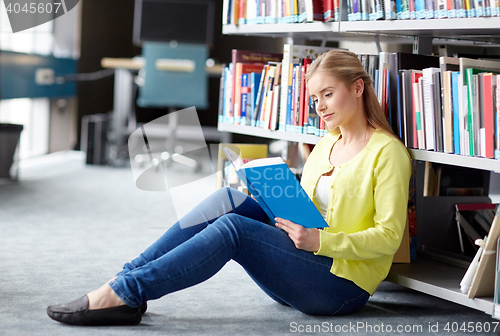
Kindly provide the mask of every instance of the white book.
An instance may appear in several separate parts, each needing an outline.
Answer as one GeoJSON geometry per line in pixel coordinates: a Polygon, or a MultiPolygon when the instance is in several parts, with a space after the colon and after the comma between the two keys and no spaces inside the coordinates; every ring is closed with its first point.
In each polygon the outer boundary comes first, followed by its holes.
{"type": "Polygon", "coordinates": [[[396,4],[394,0],[384,0],[385,6],[385,19],[388,20],[392,20],[396,19],[396,14],[397,16],[396,9],[396,4]]]}
{"type": "Polygon", "coordinates": [[[469,139],[468,118],[468,100],[467,96],[468,94],[468,90],[467,85],[463,85],[462,90],[462,112],[463,114],[461,119],[463,124],[463,135],[464,155],[470,155],[469,139]]]}
{"type": "Polygon", "coordinates": [[[379,65],[378,70],[379,68],[378,89],[377,96],[379,100],[379,103],[382,104],[383,82],[383,69],[388,69],[389,57],[390,52],[380,52],[379,55],[379,65]]]}
{"type": "Polygon", "coordinates": [[[433,74],[438,72],[441,70],[438,68],[427,68],[422,70],[423,76],[423,96],[424,106],[425,122],[426,144],[426,149],[431,150],[436,150],[436,138],[435,134],[436,126],[434,111],[434,100],[433,91],[434,89],[433,74]]]}
{"type": "Polygon", "coordinates": [[[423,108],[422,95],[422,78],[420,78],[418,83],[413,83],[413,92],[415,101],[416,117],[416,121],[419,126],[417,130],[418,148],[421,149],[426,149],[425,134],[425,128],[423,108]]]}
{"type": "Polygon", "coordinates": [[[479,264],[479,260],[483,252],[483,247],[480,247],[472,261],[469,266],[461,282],[460,281],[460,286],[461,292],[466,295],[469,291],[474,277],[477,271],[479,264]]]}
{"type": "Polygon", "coordinates": [[[222,24],[225,25],[229,23],[228,21],[228,17],[229,5],[230,0],[223,0],[223,11],[222,20],[222,24]]]}

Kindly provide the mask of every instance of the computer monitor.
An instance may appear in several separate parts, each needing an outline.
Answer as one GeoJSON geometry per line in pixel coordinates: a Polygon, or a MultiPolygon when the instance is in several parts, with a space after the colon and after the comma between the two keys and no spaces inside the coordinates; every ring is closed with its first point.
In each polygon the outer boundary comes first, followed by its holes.
{"type": "Polygon", "coordinates": [[[134,20],[133,41],[135,45],[141,46],[143,42],[165,42],[176,41],[180,43],[188,43],[212,45],[213,41],[214,19],[214,0],[135,0],[134,20]]]}

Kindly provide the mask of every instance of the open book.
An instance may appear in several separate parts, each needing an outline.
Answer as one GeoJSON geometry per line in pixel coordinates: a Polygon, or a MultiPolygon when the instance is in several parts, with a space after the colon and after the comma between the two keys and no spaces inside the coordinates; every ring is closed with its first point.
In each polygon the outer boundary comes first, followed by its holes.
{"type": "Polygon", "coordinates": [[[221,147],[228,159],[233,165],[238,176],[246,186],[249,191],[272,221],[277,217],[289,220],[308,228],[323,228],[329,226],[326,222],[304,190],[295,176],[283,160],[279,157],[256,159],[244,164],[240,157],[234,151],[227,147],[221,147]]]}

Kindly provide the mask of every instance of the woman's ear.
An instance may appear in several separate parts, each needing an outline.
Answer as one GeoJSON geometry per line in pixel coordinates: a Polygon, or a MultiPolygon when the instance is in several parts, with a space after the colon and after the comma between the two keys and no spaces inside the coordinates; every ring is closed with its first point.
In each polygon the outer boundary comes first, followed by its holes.
{"type": "Polygon", "coordinates": [[[361,97],[364,91],[364,82],[362,78],[358,78],[354,83],[355,92],[357,97],[361,97]]]}

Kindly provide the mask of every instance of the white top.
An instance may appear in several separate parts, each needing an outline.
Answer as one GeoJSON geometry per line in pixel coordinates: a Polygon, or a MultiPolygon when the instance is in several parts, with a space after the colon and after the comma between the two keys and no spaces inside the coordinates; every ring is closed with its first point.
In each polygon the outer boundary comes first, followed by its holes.
{"type": "Polygon", "coordinates": [[[322,175],[319,180],[316,189],[316,193],[315,197],[316,197],[318,203],[319,209],[318,209],[322,216],[326,219],[326,217],[328,206],[329,189],[330,187],[331,176],[328,176],[322,175]]]}

